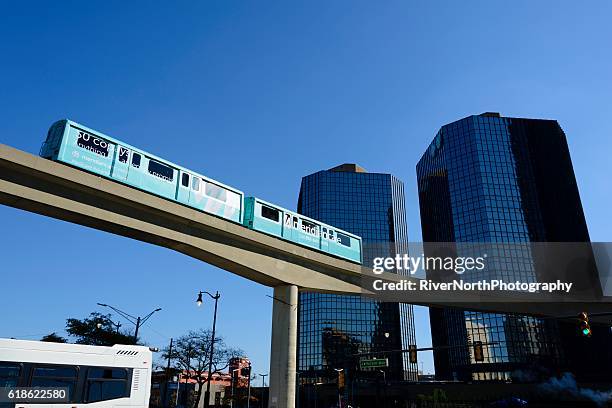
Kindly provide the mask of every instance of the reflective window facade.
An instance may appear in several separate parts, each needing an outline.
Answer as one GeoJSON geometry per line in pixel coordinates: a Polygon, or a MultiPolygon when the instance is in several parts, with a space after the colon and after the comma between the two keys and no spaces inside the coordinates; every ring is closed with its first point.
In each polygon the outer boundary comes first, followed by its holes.
{"type": "MultiPolygon", "coordinates": [[[[412,306],[394,303],[379,303],[365,299],[360,296],[345,296],[315,293],[300,293],[298,353],[300,379],[302,383],[315,381],[322,378],[337,378],[333,368],[344,368],[348,374],[348,381],[355,377],[365,378],[380,375],[377,371],[356,373],[359,359],[355,354],[377,351],[406,349],[408,344],[415,344],[415,338],[412,306]]],[[[355,165],[343,165],[330,170],[318,172],[303,178],[298,203],[298,212],[326,223],[333,225],[362,237],[364,248],[364,264],[370,264],[373,256],[385,256],[375,244],[380,244],[386,249],[408,244],[404,191],[402,182],[390,174],[369,173],[355,165]]],[[[389,368],[385,371],[388,380],[416,379],[417,367],[408,363],[400,353],[389,355],[389,368]]]]}
{"type": "MultiPolygon", "coordinates": [[[[589,241],[588,234],[564,133],[556,121],[502,117],[498,114],[490,113],[465,118],[442,127],[417,165],[417,171],[423,240],[442,242],[496,242],[503,243],[539,241],[589,241]]],[[[520,316],[431,308],[430,314],[433,346],[462,346],[434,352],[436,375],[439,379],[490,380],[509,379],[515,370],[536,366],[548,367],[552,370],[567,365],[556,322],[520,316]],[[476,362],[468,344],[477,340],[499,344],[484,347],[484,362],[476,362]]],[[[495,278],[509,280],[536,281],[536,274],[532,267],[507,262],[505,268],[497,264],[495,278]]]]}

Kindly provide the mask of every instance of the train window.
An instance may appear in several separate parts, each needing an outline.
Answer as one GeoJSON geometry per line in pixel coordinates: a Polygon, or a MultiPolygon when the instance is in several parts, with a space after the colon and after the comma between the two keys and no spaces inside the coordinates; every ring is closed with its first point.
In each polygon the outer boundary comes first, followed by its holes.
{"type": "Polygon", "coordinates": [[[227,190],[224,188],[212,183],[206,181],[205,186],[205,192],[207,196],[220,200],[225,202],[227,198],[227,190]]]}
{"type": "Polygon", "coordinates": [[[38,366],[34,368],[31,383],[31,387],[45,387],[68,388],[69,399],[72,401],[77,383],[77,368],[74,366],[38,366]]]}
{"type": "Polygon", "coordinates": [[[322,230],[322,236],[324,239],[328,239],[328,232],[327,228],[323,227],[322,230]]]}
{"type": "Polygon", "coordinates": [[[329,240],[334,241],[335,241],[335,233],[334,231],[330,229],[329,232],[329,240]]]}
{"type": "Polygon", "coordinates": [[[21,364],[17,363],[10,363],[0,362],[0,387],[13,387],[18,385],[18,381],[20,374],[21,368],[21,364]]]}
{"type": "Polygon", "coordinates": [[[119,147],[119,162],[123,163],[127,163],[128,161],[129,155],[129,151],[127,148],[120,146],[119,147]]]}
{"type": "Polygon", "coordinates": [[[77,139],[77,145],[82,148],[90,151],[94,153],[102,156],[107,157],[109,153],[109,147],[108,143],[104,140],[93,136],[80,130],[77,139]]]}
{"type": "Polygon", "coordinates": [[[292,217],[293,223],[293,228],[297,229],[298,227],[298,218],[294,216],[292,217]]]}
{"type": "Polygon", "coordinates": [[[140,167],[141,159],[141,155],[137,153],[133,153],[131,162],[133,167],[138,168],[140,167]]]}
{"type": "Polygon", "coordinates": [[[182,186],[187,187],[189,186],[189,174],[187,173],[182,173],[182,178],[181,180],[182,186]]]}
{"type": "Polygon", "coordinates": [[[319,236],[319,226],[311,222],[304,220],[302,220],[302,232],[312,235],[317,236],[319,236]]]}
{"type": "Polygon", "coordinates": [[[279,222],[280,218],[280,212],[276,209],[274,209],[270,207],[262,205],[261,209],[261,213],[262,217],[269,219],[275,222],[279,222]]]}
{"type": "Polygon", "coordinates": [[[200,181],[199,177],[192,176],[192,189],[196,191],[199,191],[200,189],[200,181]]]}
{"type": "Polygon", "coordinates": [[[169,181],[173,181],[174,170],[170,167],[158,162],[153,160],[149,160],[148,168],[148,172],[153,175],[164,180],[169,181]]]}
{"type": "Polygon", "coordinates": [[[86,392],[87,398],[87,402],[92,402],[108,400],[129,396],[127,384],[128,384],[128,377],[126,369],[114,368],[101,368],[97,367],[88,369],[87,380],[87,388],[86,392]]]}
{"type": "Polygon", "coordinates": [[[337,241],[342,245],[349,247],[351,246],[350,243],[350,237],[346,235],[341,233],[337,233],[337,241]]]}

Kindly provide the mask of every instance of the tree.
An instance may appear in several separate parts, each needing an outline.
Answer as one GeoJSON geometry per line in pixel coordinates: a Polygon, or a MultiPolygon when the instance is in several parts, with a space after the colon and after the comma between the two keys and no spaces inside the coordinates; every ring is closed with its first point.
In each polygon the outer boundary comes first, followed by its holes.
{"type": "Polygon", "coordinates": [[[191,331],[185,335],[177,339],[170,353],[168,348],[164,349],[163,359],[173,359],[175,367],[186,372],[189,378],[197,382],[196,394],[193,408],[197,408],[201,399],[204,386],[212,377],[215,374],[220,373],[229,366],[229,360],[234,357],[238,357],[244,354],[242,350],[228,347],[221,337],[215,337],[212,370],[209,376],[208,369],[212,336],[211,330],[199,330],[197,331],[191,331]]]}
{"type": "Polygon", "coordinates": [[[135,341],[133,335],[128,331],[120,331],[116,329],[110,314],[104,315],[93,311],[87,318],[81,320],[73,318],[67,319],[66,328],[66,332],[71,336],[77,338],[76,343],[90,345],[111,346],[117,344],[131,345],[138,344],[138,341],[135,341]]]}
{"type": "Polygon", "coordinates": [[[68,343],[67,339],[64,338],[55,333],[57,332],[53,332],[49,334],[44,336],[41,340],[41,341],[45,342],[64,343],[68,343]]]}

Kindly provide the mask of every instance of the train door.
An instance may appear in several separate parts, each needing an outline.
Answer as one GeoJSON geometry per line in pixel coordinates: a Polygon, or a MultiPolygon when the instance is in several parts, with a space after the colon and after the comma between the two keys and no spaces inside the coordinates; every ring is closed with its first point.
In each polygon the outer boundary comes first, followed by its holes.
{"type": "Polygon", "coordinates": [[[288,240],[292,240],[292,215],[284,210],[283,214],[282,237],[288,240]]]}
{"type": "Polygon", "coordinates": [[[122,181],[127,180],[128,175],[130,154],[130,150],[118,144],[118,148],[116,150],[116,156],[113,161],[112,173],[111,176],[116,179],[122,181]]]}
{"type": "Polygon", "coordinates": [[[142,174],[144,163],[144,158],[141,154],[136,152],[132,152],[127,176],[127,181],[131,184],[136,186],[142,189],[142,174]]]}
{"type": "Polygon", "coordinates": [[[292,215],[292,230],[291,228],[292,234],[292,241],[300,243],[300,235],[301,221],[298,216],[294,215],[292,215]]]}
{"type": "Polygon", "coordinates": [[[179,202],[187,204],[189,203],[191,175],[183,171],[180,171],[180,182],[178,183],[177,192],[176,198],[179,202]]]}
{"type": "Polygon", "coordinates": [[[321,226],[320,243],[320,249],[325,252],[329,252],[329,231],[328,227],[324,226],[321,226]]]}

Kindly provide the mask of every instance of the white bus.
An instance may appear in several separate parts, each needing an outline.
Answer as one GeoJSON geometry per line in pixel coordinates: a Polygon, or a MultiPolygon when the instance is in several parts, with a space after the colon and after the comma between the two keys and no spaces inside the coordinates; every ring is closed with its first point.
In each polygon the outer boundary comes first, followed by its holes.
{"type": "Polygon", "coordinates": [[[152,353],[148,347],[123,345],[117,345],[110,347],[5,339],[0,339],[0,408],[69,408],[90,407],[94,408],[133,407],[146,408],[149,404],[151,383],[152,353]]]}

